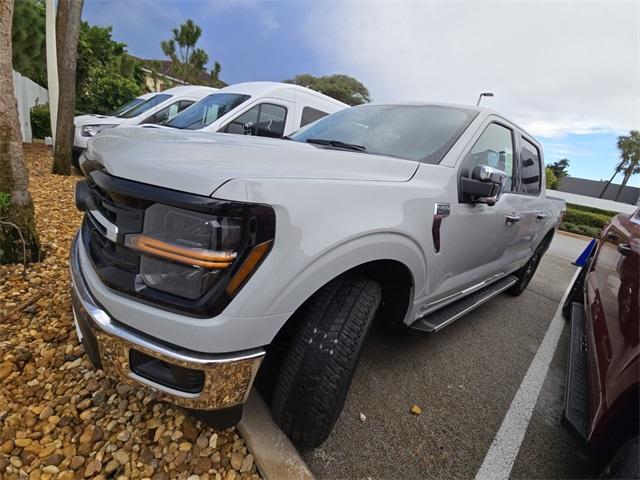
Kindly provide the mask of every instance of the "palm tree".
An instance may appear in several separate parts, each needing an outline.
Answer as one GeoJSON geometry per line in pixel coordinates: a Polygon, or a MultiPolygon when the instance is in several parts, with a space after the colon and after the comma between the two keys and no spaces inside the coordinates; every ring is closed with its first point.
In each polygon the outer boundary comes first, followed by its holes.
{"type": "Polygon", "coordinates": [[[614,200],[618,201],[630,177],[635,174],[640,174],[640,131],[636,130],[631,130],[627,136],[622,136],[618,137],[617,145],[621,153],[621,162],[622,170],[624,173],[624,178],[622,183],[614,200]]]}

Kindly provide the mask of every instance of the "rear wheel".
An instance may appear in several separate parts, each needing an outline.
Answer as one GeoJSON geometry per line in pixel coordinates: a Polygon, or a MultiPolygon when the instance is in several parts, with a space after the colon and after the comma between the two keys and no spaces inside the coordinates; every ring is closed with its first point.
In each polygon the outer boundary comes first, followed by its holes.
{"type": "Polygon", "coordinates": [[[365,276],[354,273],[347,273],[330,282],[310,298],[297,313],[297,327],[279,373],[272,398],[272,410],[275,421],[298,447],[305,448],[317,447],[326,439],[342,410],[355,369],[360,356],[365,337],[381,301],[381,290],[378,284],[365,276]]]}
{"type": "Polygon", "coordinates": [[[600,478],[611,479],[640,479],[640,448],[639,437],[636,436],[623,445],[608,463],[601,473],[600,478]]]}
{"type": "Polygon", "coordinates": [[[536,249],[533,254],[525,265],[514,273],[518,280],[516,283],[508,289],[505,292],[512,296],[518,296],[524,292],[533,277],[544,254],[548,246],[548,242],[545,238],[536,249]]]}

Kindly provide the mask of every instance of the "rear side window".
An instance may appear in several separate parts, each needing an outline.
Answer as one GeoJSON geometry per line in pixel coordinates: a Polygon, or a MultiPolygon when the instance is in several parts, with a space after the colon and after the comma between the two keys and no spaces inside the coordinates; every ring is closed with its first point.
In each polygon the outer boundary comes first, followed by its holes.
{"type": "Polygon", "coordinates": [[[304,107],[302,111],[301,122],[300,127],[302,127],[328,115],[328,113],[321,111],[311,107],[304,107]]]}
{"type": "Polygon", "coordinates": [[[278,105],[264,103],[255,106],[235,119],[223,130],[228,133],[242,133],[246,135],[251,135],[278,138],[282,137],[284,133],[287,111],[285,107],[278,105]]]}
{"type": "Polygon", "coordinates": [[[520,178],[518,190],[521,193],[537,195],[541,190],[541,163],[539,149],[532,143],[526,139],[521,137],[520,166],[520,178]]]}

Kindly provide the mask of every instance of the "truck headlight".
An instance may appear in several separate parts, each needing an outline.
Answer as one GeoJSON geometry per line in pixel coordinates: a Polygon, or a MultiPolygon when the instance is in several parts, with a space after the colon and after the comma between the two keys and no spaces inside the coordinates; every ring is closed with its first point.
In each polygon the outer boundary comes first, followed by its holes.
{"type": "Polygon", "coordinates": [[[85,125],[81,127],[81,135],[85,137],[92,137],[101,132],[102,131],[113,128],[117,126],[116,124],[102,124],[100,125],[85,125]]]}
{"type": "Polygon", "coordinates": [[[125,245],[143,254],[140,261],[140,277],[146,286],[158,290],[192,300],[200,298],[225,271],[231,267],[242,247],[243,233],[243,218],[215,216],[168,206],[161,204],[155,204],[146,209],[142,234],[125,235],[125,245]]]}

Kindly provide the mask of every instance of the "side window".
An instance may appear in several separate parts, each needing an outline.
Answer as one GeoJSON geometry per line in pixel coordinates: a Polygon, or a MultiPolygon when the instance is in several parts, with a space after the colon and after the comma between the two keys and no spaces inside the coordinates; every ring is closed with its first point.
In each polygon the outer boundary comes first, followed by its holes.
{"type": "Polygon", "coordinates": [[[473,168],[479,165],[486,165],[506,172],[508,176],[503,191],[511,191],[513,180],[513,141],[512,130],[499,124],[492,123],[488,125],[466,157],[462,169],[462,175],[470,176],[473,168]]]}
{"type": "Polygon", "coordinates": [[[526,139],[521,137],[522,146],[520,154],[521,160],[520,175],[520,179],[518,191],[527,194],[533,194],[537,195],[541,189],[541,167],[540,154],[538,148],[526,139]]]}
{"type": "Polygon", "coordinates": [[[188,100],[184,100],[182,101],[176,102],[160,110],[146,119],[141,123],[148,124],[161,124],[171,119],[179,113],[187,108],[195,102],[188,100]]]}
{"type": "Polygon", "coordinates": [[[300,127],[302,127],[328,115],[328,113],[321,111],[311,107],[305,106],[302,111],[300,127]]]}
{"type": "Polygon", "coordinates": [[[287,112],[287,108],[277,105],[264,103],[255,106],[232,121],[224,130],[224,132],[278,138],[283,137],[287,112]]]}

